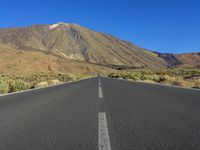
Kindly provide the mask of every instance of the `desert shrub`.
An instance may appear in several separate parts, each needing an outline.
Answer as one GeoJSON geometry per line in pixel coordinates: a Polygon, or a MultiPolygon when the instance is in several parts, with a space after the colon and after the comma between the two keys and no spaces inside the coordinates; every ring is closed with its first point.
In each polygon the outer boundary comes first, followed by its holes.
{"type": "Polygon", "coordinates": [[[34,88],[37,88],[44,87],[48,86],[48,82],[46,81],[42,81],[44,82],[40,82],[35,85],[34,84],[34,88]]]}
{"type": "Polygon", "coordinates": [[[73,75],[65,74],[59,74],[57,77],[58,80],[62,82],[66,82],[71,80],[75,80],[75,77],[71,76],[73,75]]]}
{"type": "Polygon", "coordinates": [[[161,75],[160,78],[161,82],[168,81],[169,81],[173,78],[168,75],[161,75]]]}
{"type": "MultiPolygon", "coordinates": [[[[66,73],[62,73],[44,72],[34,72],[36,73],[18,74],[1,74],[0,77],[0,93],[14,92],[27,89],[43,86],[45,85],[41,85],[40,86],[41,82],[46,82],[50,85],[53,84],[57,84],[59,81],[64,82],[85,78],[90,76],[86,75],[79,75],[66,73]]],[[[47,86],[46,84],[45,86],[47,86]]]]}
{"type": "Polygon", "coordinates": [[[73,74],[64,74],[69,77],[70,80],[76,80],[76,76],[73,74]]]}
{"type": "Polygon", "coordinates": [[[183,86],[184,84],[183,85],[183,80],[179,79],[175,80],[171,80],[170,84],[171,83],[173,86],[183,86]]]}
{"type": "Polygon", "coordinates": [[[139,72],[134,72],[132,75],[132,79],[138,81],[136,80],[141,80],[142,74],[139,72]]]}
{"type": "Polygon", "coordinates": [[[152,76],[147,74],[144,74],[141,76],[141,80],[152,80],[152,76]]]}
{"type": "Polygon", "coordinates": [[[179,77],[177,78],[176,78],[172,80],[171,80],[170,84],[174,86],[187,87],[191,87],[191,85],[192,83],[183,79],[184,78],[179,77]]]}
{"type": "Polygon", "coordinates": [[[56,80],[50,80],[48,81],[48,85],[53,85],[61,83],[59,82],[61,81],[54,79],[56,80]]]}
{"type": "Polygon", "coordinates": [[[122,78],[124,76],[120,73],[111,73],[107,76],[109,77],[114,78],[122,78]]]}
{"type": "Polygon", "coordinates": [[[144,70],[146,69],[141,70],[137,69],[137,70],[130,71],[126,71],[116,72],[109,74],[108,77],[117,78],[129,79],[134,80],[141,80],[147,82],[162,82],[166,84],[177,86],[188,87],[193,87],[200,88],[200,70],[198,69],[172,69],[154,70],[144,70]]]}
{"type": "Polygon", "coordinates": [[[122,73],[122,78],[125,79],[132,79],[132,75],[129,73],[124,73],[123,75],[122,73]]]}
{"type": "Polygon", "coordinates": [[[145,70],[140,70],[140,72],[144,75],[153,75],[155,73],[151,70],[147,70],[149,69],[145,70]]]}
{"type": "Polygon", "coordinates": [[[193,83],[193,87],[196,88],[200,88],[200,79],[196,79],[198,80],[194,80],[193,83]]]}
{"type": "Polygon", "coordinates": [[[9,89],[9,87],[7,83],[4,79],[0,77],[0,94],[3,94],[8,93],[9,89]]]}
{"type": "Polygon", "coordinates": [[[170,75],[171,76],[177,76],[185,78],[189,78],[197,76],[200,76],[200,69],[168,69],[166,74],[170,75]]]}
{"type": "MultiPolygon", "coordinates": [[[[84,74],[80,74],[75,76],[76,80],[87,78],[92,77],[97,77],[94,75],[90,75],[84,74]]],[[[101,76],[103,76],[102,74],[101,76]]],[[[105,75],[104,74],[104,76],[105,76],[105,75]]]]}
{"type": "Polygon", "coordinates": [[[156,82],[161,82],[162,80],[161,76],[157,75],[158,74],[153,74],[151,77],[152,80],[156,82]]]}
{"type": "Polygon", "coordinates": [[[153,72],[149,70],[146,71],[144,70],[140,71],[136,71],[131,73],[130,72],[116,73],[109,74],[109,77],[116,78],[121,78],[126,79],[137,80],[135,81],[140,80],[151,80],[156,82],[160,82],[161,81],[161,77],[159,75],[155,74],[153,74],[153,72]]]}
{"type": "Polygon", "coordinates": [[[137,81],[141,80],[141,77],[139,76],[132,75],[132,79],[135,81],[137,81]]]}
{"type": "Polygon", "coordinates": [[[27,82],[24,81],[20,79],[16,79],[18,80],[10,80],[9,85],[9,92],[14,92],[23,90],[30,89],[31,85],[27,82]]]}
{"type": "Polygon", "coordinates": [[[112,73],[108,74],[108,77],[113,78],[114,74],[115,73],[112,73]]]}

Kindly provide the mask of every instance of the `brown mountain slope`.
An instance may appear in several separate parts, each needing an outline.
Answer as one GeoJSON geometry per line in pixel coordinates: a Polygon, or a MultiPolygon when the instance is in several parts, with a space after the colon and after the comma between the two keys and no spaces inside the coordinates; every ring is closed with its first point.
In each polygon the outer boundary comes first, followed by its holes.
{"type": "Polygon", "coordinates": [[[182,63],[184,64],[188,64],[193,66],[198,65],[200,66],[200,53],[186,53],[184,54],[179,54],[175,55],[178,60],[182,63]]]}
{"type": "Polygon", "coordinates": [[[0,43],[8,45],[16,49],[36,51],[49,52],[62,56],[64,55],[66,58],[81,61],[98,64],[107,65],[118,65],[134,67],[164,68],[169,64],[157,55],[157,54],[152,52],[138,47],[134,45],[109,35],[89,30],[89,29],[73,24],[58,23],[53,25],[38,25],[22,28],[0,29],[0,43]]]}
{"type": "Polygon", "coordinates": [[[200,53],[185,53],[181,54],[159,54],[160,57],[164,59],[164,60],[170,64],[170,66],[181,66],[194,67],[199,68],[200,66],[200,53]]]}
{"type": "Polygon", "coordinates": [[[88,64],[83,62],[80,62],[59,57],[49,54],[45,54],[41,52],[35,51],[37,52],[31,51],[27,51],[15,49],[3,44],[0,44],[0,73],[10,73],[12,74],[32,72],[60,72],[64,73],[85,74],[93,74],[102,73],[102,74],[113,71],[112,69],[102,66],[92,64],[88,64]]]}

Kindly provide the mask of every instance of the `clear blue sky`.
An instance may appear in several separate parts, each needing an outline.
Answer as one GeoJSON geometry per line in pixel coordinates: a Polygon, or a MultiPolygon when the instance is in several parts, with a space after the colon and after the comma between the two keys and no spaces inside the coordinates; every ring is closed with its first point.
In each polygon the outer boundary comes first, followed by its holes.
{"type": "Polygon", "coordinates": [[[0,12],[0,28],[9,27],[16,27],[27,26],[33,24],[50,24],[58,22],[76,23],[94,30],[111,34],[125,40],[127,40],[141,47],[161,52],[171,52],[175,53],[186,52],[200,51],[200,0],[0,0],[1,7],[0,12]]]}

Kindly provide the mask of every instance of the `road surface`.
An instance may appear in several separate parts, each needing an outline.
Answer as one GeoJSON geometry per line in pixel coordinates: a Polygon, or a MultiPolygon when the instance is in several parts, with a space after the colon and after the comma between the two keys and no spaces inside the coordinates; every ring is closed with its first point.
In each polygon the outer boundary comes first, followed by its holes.
{"type": "Polygon", "coordinates": [[[101,78],[93,78],[46,88],[30,91],[0,97],[0,150],[172,150],[176,149],[185,150],[195,150],[200,149],[200,90],[194,90],[142,83],[124,81],[115,79],[101,78]]]}

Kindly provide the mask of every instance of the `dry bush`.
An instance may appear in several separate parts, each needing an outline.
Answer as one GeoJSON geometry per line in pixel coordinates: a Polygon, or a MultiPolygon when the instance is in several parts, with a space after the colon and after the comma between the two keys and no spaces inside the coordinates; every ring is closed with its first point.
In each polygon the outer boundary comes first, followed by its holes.
{"type": "Polygon", "coordinates": [[[49,85],[53,85],[61,83],[60,82],[60,81],[56,79],[54,80],[49,80],[48,83],[49,85]]]}
{"type": "Polygon", "coordinates": [[[182,79],[184,78],[178,77],[173,80],[171,80],[170,84],[174,86],[187,87],[191,87],[192,85],[193,84],[189,81],[182,79]]]}
{"type": "Polygon", "coordinates": [[[33,87],[37,88],[44,87],[48,86],[48,82],[46,81],[41,82],[38,83],[33,87]]]}
{"type": "Polygon", "coordinates": [[[30,89],[30,87],[31,87],[29,83],[24,81],[20,79],[16,80],[10,80],[9,83],[9,92],[14,92],[23,90],[30,89]]]}
{"type": "Polygon", "coordinates": [[[9,87],[7,83],[4,79],[0,77],[0,94],[3,94],[8,93],[9,89],[9,87]]]}
{"type": "Polygon", "coordinates": [[[194,80],[193,83],[193,87],[196,88],[200,88],[200,79],[196,79],[198,80],[194,80]]]}

